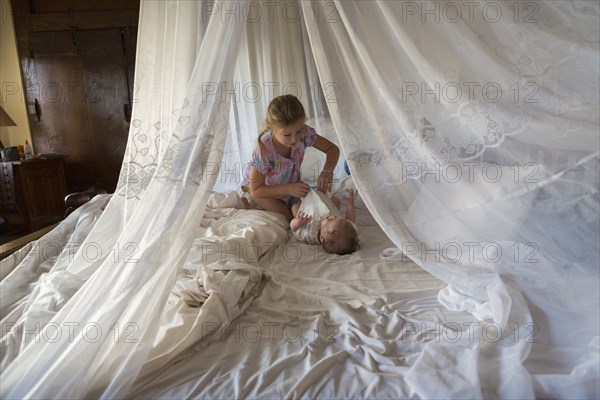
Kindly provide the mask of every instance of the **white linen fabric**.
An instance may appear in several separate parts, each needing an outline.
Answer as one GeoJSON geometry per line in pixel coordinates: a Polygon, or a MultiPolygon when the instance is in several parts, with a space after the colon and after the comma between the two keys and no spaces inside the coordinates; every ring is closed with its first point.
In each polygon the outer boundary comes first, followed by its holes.
{"type": "MultiPolygon", "coordinates": [[[[370,362],[402,383],[396,393],[381,380],[377,389],[347,393],[339,386],[324,392],[327,397],[512,397],[598,397],[599,355],[599,143],[599,3],[584,1],[479,2],[394,1],[185,1],[142,1],[135,83],[139,100],[134,106],[128,146],[117,191],[89,234],[83,235],[68,258],[46,259],[38,290],[27,296],[27,305],[9,310],[10,322],[23,322],[2,335],[1,397],[123,397],[145,389],[135,385],[162,331],[160,322],[203,217],[211,189],[232,190],[239,183],[271,97],[285,93],[299,94],[318,132],[340,144],[360,196],[383,231],[398,248],[382,258],[407,257],[445,284],[435,292],[449,315],[468,314],[480,321],[458,326],[461,340],[423,340],[408,357],[383,368],[375,351],[350,370],[370,362]],[[74,335],[10,344],[18,326],[41,325],[35,338],[52,338],[57,326],[73,328],[74,335]],[[106,332],[123,331],[127,323],[140,327],[136,343],[113,340],[106,332]],[[86,323],[105,333],[95,342],[83,340],[86,323]],[[49,292],[69,293],[44,310],[49,292]]],[[[319,395],[317,378],[284,393],[289,396],[319,395]]],[[[396,324],[378,320],[372,330],[393,330],[392,340],[409,315],[402,314],[396,324]]],[[[320,170],[306,154],[305,180],[315,179],[320,170]]],[[[259,397],[275,395],[266,383],[254,392],[235,392],[259,397]]],[[[380,348],[402,359],[406,346],[380,348]]],[[[357,343],[349,340],[338,353],[351,354],[357,343]]],[[[199,394],[216,393],[201,379],[199,394]]],[[[1,291],[17,305],[19,291],[1,291]]],[[[189,301],[200,304],[206,296],[196,293],[189,301]]],[[[250,293],[256,280],[248,278],[244,282],[250,293]]],[[[152,370],[170,365],[164,358],[152,370]]],[[[369,343],[370,337],[355,333],[362,342],[369,343]]],[[[354,314],[352,301],[344,312],[354,314]]],[[[209,284],[204,275],[192,276],[209,284]]]]}

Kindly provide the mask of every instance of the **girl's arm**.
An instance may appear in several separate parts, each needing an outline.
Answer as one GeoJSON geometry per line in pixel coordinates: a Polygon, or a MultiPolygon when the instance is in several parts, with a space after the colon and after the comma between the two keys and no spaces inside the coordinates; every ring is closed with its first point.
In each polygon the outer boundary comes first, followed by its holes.
{"type": "Polygon", "coordinates": [[[251,167],[249,174],[249,183],[250,193],[253,198],[267,198],[290,195],[300,198],[303,198],[308,192],[310,188],[307,184],[300,182],[284,184],[270,185],[265,185],[265,175],[260,172],[255,167],[251,167]]]}
{"type": "Polygon", "coordinates": [[[317,180],[317,188],[324,192],[328,192],[332,189],[333,173],[338,161],[340,153],[339,148],[335,144],[319,135],[317,135],[317,139],[312,146],[326,154],[326,161],[324,167],[317,180]]]}

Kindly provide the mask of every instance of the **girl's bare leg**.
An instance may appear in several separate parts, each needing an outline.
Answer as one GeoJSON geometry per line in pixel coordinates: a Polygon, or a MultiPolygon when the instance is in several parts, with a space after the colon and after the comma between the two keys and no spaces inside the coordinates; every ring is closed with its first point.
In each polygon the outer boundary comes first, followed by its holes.
{"type": "Polygon", "coordinates": [[[293,217],[291,212],[287,205],[282,201],[278,199],[274,198],[268,198],[258,199],[254,198],[254,202],[264,210],[267,211],[277,212],[283,215],[287,218],[288,222],[292,220],[293,217]]]}

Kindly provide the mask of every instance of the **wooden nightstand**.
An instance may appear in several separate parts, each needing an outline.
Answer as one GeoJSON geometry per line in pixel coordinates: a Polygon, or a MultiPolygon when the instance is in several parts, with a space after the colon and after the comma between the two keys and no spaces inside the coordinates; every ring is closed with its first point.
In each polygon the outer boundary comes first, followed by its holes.
{"type": "Polygon", "coordinates": [[[51,224],[64,218],[66,207],[64,201],[67,191],[64,163],[65,156],[53,155],[34,159],[11,162],[3,162],[0,168],[0,215],[6,222],[11,230],[18,230],[31,231],[51,224]]]}

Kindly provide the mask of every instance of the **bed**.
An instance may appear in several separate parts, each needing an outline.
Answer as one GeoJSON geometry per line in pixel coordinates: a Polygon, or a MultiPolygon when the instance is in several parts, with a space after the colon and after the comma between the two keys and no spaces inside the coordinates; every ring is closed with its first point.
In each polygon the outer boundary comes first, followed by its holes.
{"type": "MultiPolygon", "coordinates": [[[[357,217],[361,247],[356,253],[345,256],[328,254],[320,247],[297,242],[280,216],[269,212],[229,208],[210,208],[205,216],[161,318],[161,327],[152,353],[127,397],[201,398],[327,398],[336,397],[387,398],[412,397],[417,394],[405,380],[425,344],[448,340],[456,342],[476,319],[469,313],[449,311],[438,302],[437,295],[444,284],[397,251],[366,209],[359,209],[357,217]]],[[[34,340],[33,328],[39,315],[50,314],[73,293],[66,288],[55,287],[44,309],[30,310],[26,305],[29,296],[39,290],[51,275],[59,276],[57,269],[34,268],[21,262],[2,283],[3,362],[17,354],[20,343],[34,340]],[[24,323],[29,326],[30,332],[13,328],[24,323]]],[[[39,254],[59,237],[71,242],[87,233],[99,215],[107,196],[98,196],[48,235],[15,254],[4,263],[16,264],[19,260],[39,254]]],[[[136,341],[137,326],[132,324],[124,329],[123,341],[136,341]]],[[[97,332],[88,329],[85,334],[93,341],[97,332]]]]}
{"type": "MultiPolygon", "coordinates": [[[[327,253],[320,247],[297,242],[281,215],[268,212],[230,208],[237,203],[236,194],[212,193],[207,209],[160,318],[159,328],[148,355],[125,397],[132,398],[424,398],[503,397],[512,385],[518,385],[518,393],[535,384],[523,370],[504,383],[488,351],[504,342],[494,321],[480,321],[470,312],[449,310],[437,298],[446,284],[418,266],[392,244],[360,200],[357,219],[361,249],[344,257],[327,253]]],[[[0,284],[2,296],[2,364],[9,365],[27,343],[54,340],[56,334],[69,334],[64,324],[45,331],[41,328],[81,285],[61,267],[56,255],[74,254],[73,243],[82,242],[102,213],[110,195],[99,195],[45,236],[3,261],[4,268],[17,266],[0,284]]],[[[137,344],[141,330],[135,321],[107,333],[114,342],[137,344]]],[[[539,333],[534,324],[523,331],[526,335],[507,343],[526,347],[539,341],[539,333]]],[[[80,333],[91,344],[99,340],[98,328],[89,323],[80,333]]],[[[537,353],[529,359],[529,370],[544,368],[544,354],[537,353]]],[[[92,397],[101,396],[110,384],[108,374],[105,381],[90,392],[92,397]]],[[[20,385],[34,386],[25,376],[20,385]]],[[[508,338],[520,331],[513,326],[508,338]]],[[[60,374],[62,383],[68,383],[68,377],[60,374]]],[[[545,391],[543,383],[535,389],[545,391]]],[[[587,364],[595,361],[592,354],[587,364]]]]}
{"type": "Polygon", "coordinates": [[[365,209],[358,216],[362,246],[359,251],[347,257],[327,254],[320,247],[301,244],[292,239],[282,243],[262,257],[259,264],[264,271],[260,289],[253,301],[239,318],[199,343],[187,358],[132,392],[135,397],[277,398],[330,398],[335,397],[388,398],[409,397],[415,394],[402,381],[423,343],[436,339],[436,327],[449,323],[460,325],[474,321],[473,317],[461,313],[445,312],[437,300],[437,293],[444,284],[406,259],[380,259],[381,252],[392,245],[365,209]]]}

